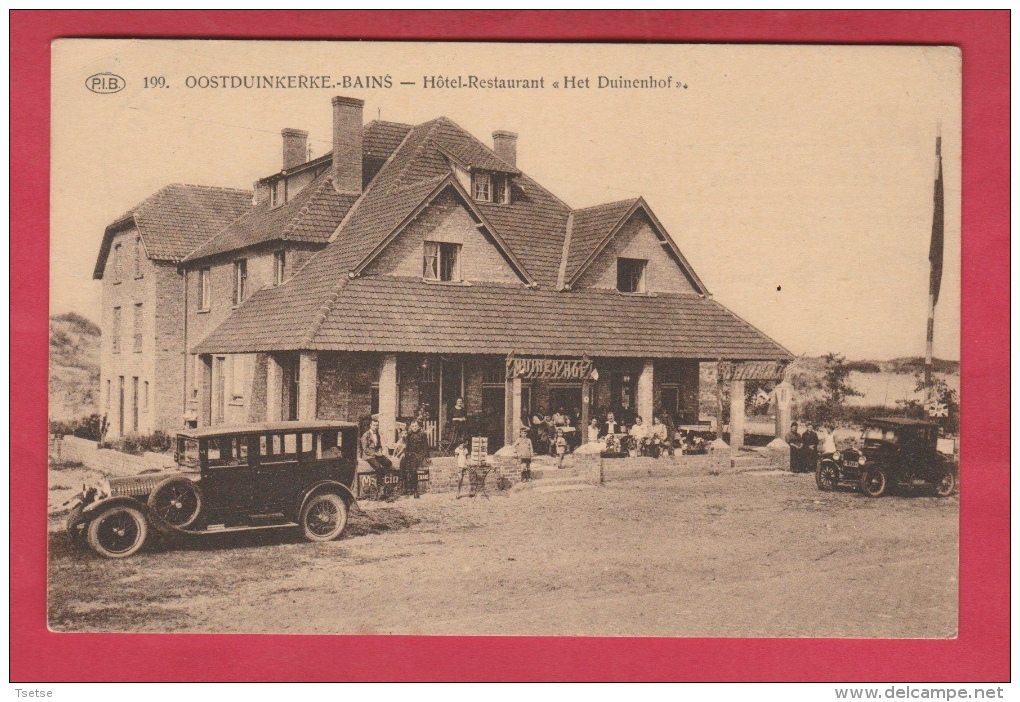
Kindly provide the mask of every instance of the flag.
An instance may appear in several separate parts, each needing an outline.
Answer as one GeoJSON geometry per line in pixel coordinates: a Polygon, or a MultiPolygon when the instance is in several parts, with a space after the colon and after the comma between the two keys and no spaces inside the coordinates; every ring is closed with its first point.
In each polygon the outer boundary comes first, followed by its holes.
{"type": "Polygon", "coordinates": [[[933,299],[933,304],[937,304],[941,285],[943,262],[944,236],[944,191],[941,152],[941,135],[936,138],[937,172],[934,188],[934,209],[932,231],[929,254],[929,259],[931,267],[929,292],[933,299]]]}

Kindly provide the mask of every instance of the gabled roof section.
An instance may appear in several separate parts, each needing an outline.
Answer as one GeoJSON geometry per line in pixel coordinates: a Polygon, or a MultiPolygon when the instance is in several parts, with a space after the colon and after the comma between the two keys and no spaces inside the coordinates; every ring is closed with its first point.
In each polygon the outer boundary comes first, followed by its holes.
{"type": "MultiPolygon", "coordinates": [[[[373,250],[351,270],[352,277],[360,275],[371,263],[400,233],[408,224],[437,197],[448,189],[454,190],[465,207],[473,216],[483,230],[493,241],[500,252],[529,286],[536,284],[518,258],[482,213],[460,183],[451,173],[444,178],[425,181],[420,184],[422,190],[428,185],[435,184],[431,191],[409,211],[384,239],[379,242],[373,250]]],[[[407,187],[398,195],[405,198],[408,205],[414,201],[419,189],[418,187],[407,187]]]]}
{"type": "Polygon", "coordinates": [[[136,227],[142,239],[146,255],[153,260],[180,262],[187,254],[233,221],[251,207],[251,191],[196,185],[172,184],[161,189],[120,217],[106,229],[93,277],[101,280],[114,234],[131,226],[136,227]]]}
{"type": "Polygon", "coordinates": [[[332,184],[332,175],[330,171],[325,171],[284,205],[272,208],[268,197],[185,257],[185,262],[190,263],[226,252],[242,249],[273,241],[292,241],[325,244],[356,200],[358,196],[337,193],[332,184]]]}
{"type": "Polygon", "coordinates": [[[638,198],[603,204],[591,207],[574,210],[570,243],[564,257],[564,283],[574,280],[578,271],[590,253],[596,249],[603,241],[609,239],[612,232],[622,225],[625,216],[630,212],[638,199],[638,198]]]}
{"type": "Polygon", "coordinates": [[[606,204],[575,211],[571,237],[563,285],[568,289],[574,285],[602,252],[624,224],[640,210],[648,217],[660,242],[676,262],[698,292],[707,295],[707,289],[656,216],[642,197],[635,199],[606,204]]]}

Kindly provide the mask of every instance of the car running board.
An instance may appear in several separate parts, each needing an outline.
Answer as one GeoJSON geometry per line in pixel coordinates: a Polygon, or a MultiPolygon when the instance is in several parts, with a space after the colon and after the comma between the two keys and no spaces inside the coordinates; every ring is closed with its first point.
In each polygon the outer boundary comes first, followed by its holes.
{"type": "Polygon", "coordinates": [[[299,527],[298,523],[290,522],[255,526],[243,526],[227,527],[221,524],[210,525],[204,529],[198,530],[191,530],[183,529],[179,531],[192,535],[202,535],[244,531],[283,528],[292,528],[299,527]]]}

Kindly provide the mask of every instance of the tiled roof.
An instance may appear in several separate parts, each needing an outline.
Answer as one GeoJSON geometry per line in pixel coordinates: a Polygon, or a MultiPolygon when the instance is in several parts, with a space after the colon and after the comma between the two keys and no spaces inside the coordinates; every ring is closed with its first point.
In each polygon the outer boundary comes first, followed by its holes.
{"type": "Polygon", "coordinates": [[[520,171],[497,156],[492,150],[451,120],[442,117],[437,120],[436,138],[440,149],[460,165],[472,170],[480,170],[500,172],[518,175],[520,171]]]}
{"type": "Polygon", "coordinates": [[[112,236],[117,230],[133,222],[140,234],[148,257],[155,260],[179,262],[192,250],[229,224],[251,207],[251,191],[195,185],[172,184],[163,188],[124,214],[107,228],[94,273],[94,278],[101,278],[112,236]]]}
{"type": "Polygon", "coordinates": [[[304,188],[292,199],[282,206],[271,208],[269,198],[265,199],[214,237],[206,241],[187,256],[185,260],[189,262],[271,241],[297,241],[323,244],[327,242],[347,212],[358,198],[354,195],[337,193],[333,186],[330,171],[326,171],[304,188]]]}
{"type": "Polygon", "coordinates": [[[364,126],[363,135],[363,158],[386,159],[393,153],[407,134],[413,127],[407,124],[377,120],[373,120],[364,126]]]}
{"type": "MultiPolygon", "coordinates": [[[[311,338],[306,338],[300,348],[323,351],[355,351],[506,354],[510,352],[576,356],[665,357],[737,360],[790,359],[789,352],[711,299],[696,295],[662,294],[655,296],[634,296],[600,289],[566,292],[497,284],[441,285],[408,278],[368,277],[347,282],[337,293],[326,316],[311,338]]],[[[275,351],[294,348],[294,340],[260,334],[259,320],[238,312],[196,347],[199,353],[275,351]]]]}
{"type": "MultiPolygon", "coordinates": [[[[709,298],[698,295],[627,296],[612,290],[556,291],[560,268],[576,276],[590,253],[641,200],[628,200],[574,211],[523,173],[514,178],[510,205],[470,202],[523,277],[520,286],[477,283],[462,286],[434,285],[415,279],[361,276],[366,264],[430,197],[447,188],[462,190],[451,173],[450,159],[471,167],[510,170],[492,151],[447,118],[439,118],[410,128],[359,199],[342,215],[328,244],[285,284],[257,292],[195,348],[198,352],[250,352],[300,349],[504,353],[511,351],[568,355],[655,356],[737,360],[788,358],[788,351],[709,298]],[[568,219],[572,219],[570,243],[564,251],[568,219]]],[[[394,127],[391,142],[402,131],[394,127]]],[[[679,264],[689,268],[677,250],[679,264]]]]}

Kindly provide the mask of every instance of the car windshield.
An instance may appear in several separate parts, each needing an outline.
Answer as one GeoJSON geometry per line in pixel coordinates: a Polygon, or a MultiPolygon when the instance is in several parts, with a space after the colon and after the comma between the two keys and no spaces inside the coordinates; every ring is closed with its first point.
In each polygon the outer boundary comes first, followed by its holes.
{"type": "Polygon", "coordinates": [[[863,436],[864,441],[882,441],[890,443],[896,443],[897,439],[896,432],[892,429],[871,426],[864,429],[863,436]]]}
{"type": "Polygon", "coordinates": [[[179,440],[178,455],[178,464],[182,469],[200,470],[199,445],[198,440],[193,438],[182,438],[179,440]]]}

